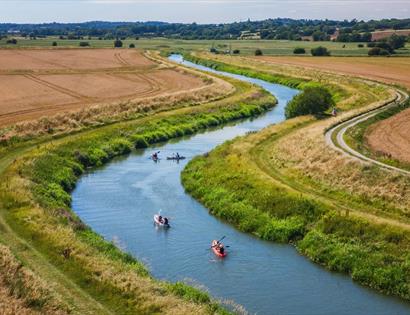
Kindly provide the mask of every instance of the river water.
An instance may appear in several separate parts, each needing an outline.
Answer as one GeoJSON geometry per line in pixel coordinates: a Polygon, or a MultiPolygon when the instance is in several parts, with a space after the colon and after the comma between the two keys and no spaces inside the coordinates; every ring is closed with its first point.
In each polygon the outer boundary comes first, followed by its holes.
{"type": "Polygon", "coordinates": [[[263,241],[247,234],[241,233],[231,226],[210,215],[204,207],[185,193],[180,181],[180,174],[188,161],[195,156],[209,151],[219,144],[250,131],[256,131],[270,124],[284,121],[284,106],[299,91],[283,86],[242,76],[218,72],[183,60],[180,55],[172,55],[169,59],[189,66],[222,74],[259,85],[275,95],[279,104],[272,110],[260,117],[239,122],[192,136],[179,139],[138,151],[126,157],[118,158],[103,167],[82,176],[72,194],[72,207],[79,217],[95,231],[144,262],[155,277],[170,281],[184,281],[206,289],[216,298],[231,301],[244,307],[249,313],[272,314],[319,315],[323,314],[381,315],[410,314],[410,304],[396,298],[385,296],[353,283],[348,276],[329,272],[300,255],[292,246],[263,241]],[[226,259],[217,259],[209,249],[211,240],[226,236],[224,243],[230,245],[226,259]],[[161,151],[162,159],[176,151],[188,158],[178,163],[163,159],[157,163],[147,158],[154,151],[161,151]],[[160,210],[163,215],[170,217],[171,229],[165,230],[154,226],[152,216],[160,210]]]}

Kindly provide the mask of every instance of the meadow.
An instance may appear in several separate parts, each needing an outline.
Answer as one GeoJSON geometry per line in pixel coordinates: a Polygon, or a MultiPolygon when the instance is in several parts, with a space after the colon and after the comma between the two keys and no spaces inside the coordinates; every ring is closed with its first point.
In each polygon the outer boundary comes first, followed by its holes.
{"type": "MultiPolygon", "coordinates": [[[[304,41],[274,40],[186,40],[159,38],[141,38],[137,40],[129,38],[123,40],[123,47],[128,48],[130,44],[134,44],[137,48],[155,50],[193,51],[202,50],[208,51],[213,47],[220,51],[232,50],[239,49],[241,55],[253,55],[256,49],[261,49],[264,55],[293,55],[294,48],[298,47],[302,47],[306,49],[309,56],[309,49],[319,46],[323,46],[329,49],[333,56],[367,56],[368,49],[365,43],[318,42],[304,41]],[[358,47],[360,43],[365,47],[358,47]]],[[[95,38],[79,40],[61,40],[57,37],[46,37],[48,38],[28,39],[23,39],[17,38],[18,41],[16,45],[6,45],[6,39],[0,40],[0,48],[28,48],[32,47],[51,48],[57,48],[61,47],[70,48],[79,48],[79,42],[89,42],[90,48],[113,48],[113,40],[99,40],[95,38]],[[53,42],[57,43],[56,47],[51,46],[53,42]]],[[[397,50],[397,55],[410,56],[410,43],[405,48],[397,50]]]]}

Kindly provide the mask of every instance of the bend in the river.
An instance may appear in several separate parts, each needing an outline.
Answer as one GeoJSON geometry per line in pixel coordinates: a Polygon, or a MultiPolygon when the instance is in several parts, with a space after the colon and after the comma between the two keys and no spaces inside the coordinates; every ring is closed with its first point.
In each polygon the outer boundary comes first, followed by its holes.
{"type": "Polygon", "coordinates": [[[119,246],[147,264],[155,277],[171,281],[186,280],[206,287],[214,297],[230,300],[242,305],[251,313],[264,314],[295,314],[299,315],[342,314],[402,315],[410,313],[410,306],[404,301],[383,295],[355,284],[348,276],[329,272],[299,255],[292,246],[263,241],[252,236],[241,232],[210,215],[202,205],[185,193],[180,181],[180,174],[186,164],[192,157],[209,151],[219,144],[250,131],[257,131],[270,124],[284,121],[284,106],[298,91],[287,87],[238,75],[223,73],[184,61],[181,56],[173,55],[170,60],[189,66],[222,74],[262,86],[276,96],[278,104],[274,109],[259,117],[151,147],[144,151],[139,151],[127,157],[116,159],[104,167],[83,175],[73,193],[73,209],[86,224],[109,240],[115,241],[119,246]],[[229,254],[224,260],[217,259],[209,249],[210,240],[226,235],[225,243],[230,245],[229,254]],[[180,163],[162,160],[157,164],[147,158],[150,152],[160,150],[163,157],[178,152],[188,158],[180,163]],[[171,219],[172,228],[166,230],[155,228],[152,216],[160,210],[171,219]]]}

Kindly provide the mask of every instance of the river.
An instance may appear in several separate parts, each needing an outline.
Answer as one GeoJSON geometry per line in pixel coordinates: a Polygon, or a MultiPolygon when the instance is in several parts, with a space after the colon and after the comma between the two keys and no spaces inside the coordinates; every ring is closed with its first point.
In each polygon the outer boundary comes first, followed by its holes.
{"type": "Polygon", "coordinates": [[[218,72],[183,60],[180,55],[171,55],[170,60],[196,68],[215,72],[259,85],[275,95],[278,100],[277,106],[264,115],[219,128],[154,146],[146,150],[139,150],[126,157],[118,158],[101,168],[92,171],[81,177],[72,195],[72,208],[86,224],[106,239],[114,242],[121,248],[145,263],[156,278],[172,281],[184,281],[207,289],[214,298],[232,301],[246,308],[247,312],[260,314],[303,315],[339,314],[366,315],[399,315],[410,314],[410,305],[397,298],[385,296],[356,284],[346,275],[329,272],[300,255],[292,246],[263,241],[252,236],[238,231],[233,227],[212,216],[202,205],[185,193],[180,181],[180,174],[188,161],[197,155],[207,152],[225,141],[247,132],[260,130],[270,124],[284,121],[284,106],[299,91],[283,86],[242,76],[218,72]],[[230,245],[226,259],[217,259],[209,249],[211,240],[226,236],[224,243],[230,245]],[[157,163],[147,158],[154,151],[160,151],[163,158],[176,152],[188,158],[178,163],[163,159],[157,163]],[[153,217],[160,209],[165,216],[170,216],[171,229],[166,230],[153,226],[153,217]]]}

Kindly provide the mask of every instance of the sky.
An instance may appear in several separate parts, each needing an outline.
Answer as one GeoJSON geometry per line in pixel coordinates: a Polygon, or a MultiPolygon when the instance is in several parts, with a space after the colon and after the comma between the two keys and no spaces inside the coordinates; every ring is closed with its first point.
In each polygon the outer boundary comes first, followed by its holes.
{"type": "Polygon", "coordinates": [[[361,20],[388,18],[410,18],[410,0],[0,0],[0,23],[12,22],[19,23],[66,22],[77,22],[101,20],[108,21],[158,21],[192,23],[219,23],[250,20],[260,20],[268,18],[286,17],[293,18],[350,20],[355,18],[361,20]]]}

